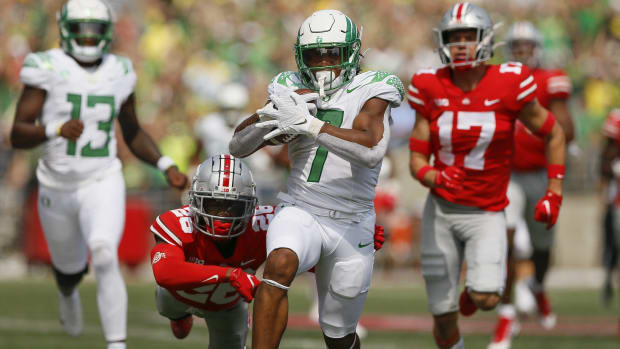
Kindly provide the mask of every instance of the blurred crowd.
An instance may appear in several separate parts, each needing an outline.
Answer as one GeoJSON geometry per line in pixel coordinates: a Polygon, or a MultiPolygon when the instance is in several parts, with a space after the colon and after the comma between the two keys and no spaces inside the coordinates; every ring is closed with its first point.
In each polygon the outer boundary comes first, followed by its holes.
{"type": "MultiPolygon", "coordinates": [[[[112,52],[131,57],[138,76],[136,93],[139,118],[165,154],[173,158],[183,171],[191,173],[198,160],[208,155],[209,150],[200,132],[200,123],[227,108],[237,109],[236,120],[224,119],[230,124],[249,115],[265,102],[267,84],[279,71],[296,70],[293,47],[298,27],[305,17],[317,9],[336,8],[350,16],[363,30],[363,50],[368,49],[362,62],[364,69],[392,71],[407,85],[415,70],[439,64],[432,29],[437,26],[441,16],[455,0],[385,0],[381,1],[327,0],[312,1],[296,0],[109,0],[116,13],[116,34],[112,52]],[[228,107],[217,94],[232,83],[245,88],[243,102],[228,107]]],[[[565,69],[574,85],[570,103],[577,131],[576,140],[570,148],[567,182],[568,190],[593,190],[596,184],[600,126],[609,111],[620,103],[620,0],[486,0],[474,2],[486,8],[495,22],[505,22],[497,31],[496,42],[500,42],[508,26],[518,20],[532,21],[544,35],[544,59],[547,66],[565,69]]],[[[21,89],[19,70],[26,54],[59,46],[59,38],[55,15],[64,0],[8,0],[0,3],[0,149],[0,249],[13,241],[25,195],[33,179],[36,152],[13,151],[8,143],[8,135],[21,89]]],[[[388,167],[380,190],[379,217],[392,226],[395,250],[404,250],[387,259],[394,264],[412,264],[411,244],[419,220],[410,208],[402,209],[398,186],[413,181],[408,177],[398,181],[399,172],[388,167]]],[[[284,182],[286,163],[278,149],[272,149],[252,160],[258,169],[256,181],[265,191],[264,200],[269,201],[284,182]]],[[[118,153],[124,163],[125,178],[130,192],[164,187],[164,178],[155,170],[139,163],[122,146],[118,153]]],[[[398,160],[398,149],[405,149],[414,116],[411,110],[405,107],[395,113],[393,150],[392,167],[398,160]]],[[[493,63],[502,61],[505,53],[501,46],[496,49],[493,63]]]]}

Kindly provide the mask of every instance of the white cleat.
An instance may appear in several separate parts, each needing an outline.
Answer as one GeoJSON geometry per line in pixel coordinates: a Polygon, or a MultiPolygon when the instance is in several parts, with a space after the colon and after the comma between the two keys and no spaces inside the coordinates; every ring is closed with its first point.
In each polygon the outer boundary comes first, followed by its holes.
{"type": "Polygon", "coordinates": [[[358,322],[356,329],[356,332],[358,336],[360,339],[364,339],[367,335],[368,334],[368,330],[362,325],[358,322]]]}
{"type": "Polygon", "coordinates": [[[59,292],[60,321],[66,333],[72,336],[78,336],[82,333],[83,327],[82,308],[79,293],[76,289],[69,297],[65,297],[59,292]]]}
{"type": "Polygon", "coordinates": [[[542,315],[542,313],[539,317],[539,322],[541,326],[542,327],[546,330],[550,330],[552,329],[556,326],[557,320],[557,316],[553,313],[551,313],[547,315],[542,315]]]}
{"type": "Polygon", "coordinates": [[[520,331],[520,325],[516,318],[512,318],[508,317],[500,316],[497,325],[495,329],[494,336],[492,342],[488,345],[487,349],[507,349],[511,348],[512,337],[518,335],[520,331]]]}

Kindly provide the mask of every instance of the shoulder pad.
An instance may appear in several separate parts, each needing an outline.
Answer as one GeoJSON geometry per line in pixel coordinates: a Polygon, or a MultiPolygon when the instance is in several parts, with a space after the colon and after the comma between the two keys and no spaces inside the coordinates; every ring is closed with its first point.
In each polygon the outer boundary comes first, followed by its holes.
{"type": "Polygon", "coordinates": [[[168,211],[157,217],[151,226],[150,229],[153,233],[165,241],[170,244],[181,246],[194,240],[193,233],[193,227],[191,219],[189,216],[189,208],[185,206],[180,208],[168,211]]]}
{"type": "Polygon", "coordinates": [[[42,52],[31,53],[27,55],[23,63],[20,73],[20,79],[24,84],[44,89],[46,90],[50,88],[52,83],[54,69],[52,57],[48,51],[42,52]]]}
{"type": "Polygon", "coordinates": [[[307,87],[303,85],[299,76],[298,72],[290,71],[285,71],[287,72],[282,72],[277,75],[272,79],[270,84],[279,84],[287,87],[293,90],[302,89],[307,87]]]}
{"type": "Polygon", "coordinates": [[[375,97],[387,100],[394,107],[399,106],[404,96],[404,86],[398,77],[391,73],[379,71],[367,71],[356,76],[350,84],[346,86],[346,93],[352,93],[357,90],[366,92],[365,93],[366,100],[375,97]]]}

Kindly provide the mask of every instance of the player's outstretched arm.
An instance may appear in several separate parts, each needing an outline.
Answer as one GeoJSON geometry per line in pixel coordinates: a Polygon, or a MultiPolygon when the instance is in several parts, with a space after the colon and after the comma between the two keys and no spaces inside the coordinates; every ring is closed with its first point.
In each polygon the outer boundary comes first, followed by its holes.
{"type": "Polygon", "coordinates": [[[225,282],[229,282],[229,278],[234,268],[207,265],[203,265],[186,262],[184,253],[181,247],[165,243],[159,243],[151,250],[151,260],[153,273],[157,284],[165,288],[172,289],[189,289],[211,284],[225,282]]]}
{"type": "Polygon", "coordinates": [[[168,158],[162,156],[157,146],[153,140],[141,127],[138,121],[135,110],[135,98],[133,92],[127,99],[121,107],[118,118],[121,126],[124,140],[134,155],[143,161],[157,167],[164,173],[169,184],[174,187],[180,189],[184,189],[187,185],[188,181],[186,176],[180,172],[175,164],[168,158]]]}
{"type": "Polygon", "coordinates": [[[355,119],[351,129],[341,128],[332,125],[326,122],[321,128],[317,138],[317,143],[323,146],[335,154],[349,161],[360,164],[370,168],[376,167],[381,161],[386,153],[390,135],[390,131],[384,119],[389,102],[379,98],[370,98],[364,105],[355,119]]]}

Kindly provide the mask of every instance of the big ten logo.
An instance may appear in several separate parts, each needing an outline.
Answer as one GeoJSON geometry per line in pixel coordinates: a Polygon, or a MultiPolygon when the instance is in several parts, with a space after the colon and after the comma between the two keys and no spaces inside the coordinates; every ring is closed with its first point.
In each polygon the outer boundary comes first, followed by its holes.
{"type": "Polygon", "coordinates": [[[274,217],[275,211],[273,206],[258,206],[255,211],[255,213],[252,219],[252,229],[255,231],[263,231],[267,230],[269,224],[274,217]]]}

